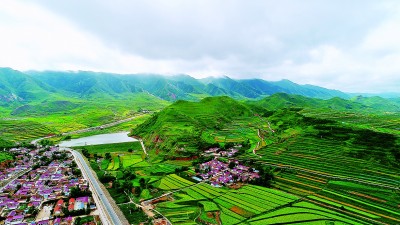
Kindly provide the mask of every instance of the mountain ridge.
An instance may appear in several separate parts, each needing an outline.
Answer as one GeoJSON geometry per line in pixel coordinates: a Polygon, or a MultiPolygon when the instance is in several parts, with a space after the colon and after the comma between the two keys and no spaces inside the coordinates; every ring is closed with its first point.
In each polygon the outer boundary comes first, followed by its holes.
{"type": "MultiPolygon", "coordinates": [[[[141,92],[148,92],[167,101],[174,101],[179,99],[190,100],[197,100],[209,96],[226,95],[238,99],[255,99],[264,97],[275,93],[282,92],[292,94],[298,94],[306,96],[325,99],[333,97],[350,98],[346,93],[339,91],[311,85],[301,85],[285,80],[275,82],[258,79],[233,79],[229,77],[212,77],[201,79],[197,79],[185,74],[169,76],[165,76],[157,74],[121,74],[97,72],[85,71],[78,71],[74,72],[68,71],[32,71],[22,72],[8,68],[0,68],[0,73],[4,79],[0,80],[0,92],[3,97],[8,95],[17,93],[16,96],[25,99],[22,93],[25,89],[33,89],[50,95],[53,93],[82,98],[90,98],[110,96],[111,97],[120,97],[129,94],[141,92]],[[16,83],[21,82],[12,74],[18,74],[19,79],[26,79],[32,84],[26,88],[22,87],[17,91],[11,87],[17,87],[16,83]]],[[[31,96],[29,99],[34,100],[31,96]]]]}
{"type": "Polygon", "coordinates": [[[99,99],[112,100],[116,99],[120,100],[129,99],[130,97],[144,94],[168,101],[185,100],[198,101],[206,97],[219,96],[228,96],[238,100],[259,100],[277,93],[284,93],[325,100],[337,97],[344,99],[356,101],[362,101],[363,105],[380,105],[379,100],[384,105],[389,106],[391,110],[396,110],[399,100],[395,98],[385,98],[367,97],[361,98],[356,95],[308,84],[300,85],[288,80],[274,81],[268,81],[256,78],[252,79],[234,79],[227,77],[212,77],[197,79],[185,74],[180,74],[172,76],[165,76],[157,74],[129,74],[123,75],[119,74],[85,71],[44,71],[40,72],[36,71],[21,72],[10,68],[0,68],[0,93],[1,105],[16,108],[28,104],[34,103],[39,104],[45,101],[55,101],[64,100],[68,98],[88,100],[99,99]],[[375,98],[375,100],[368,99],[375,98]]]}

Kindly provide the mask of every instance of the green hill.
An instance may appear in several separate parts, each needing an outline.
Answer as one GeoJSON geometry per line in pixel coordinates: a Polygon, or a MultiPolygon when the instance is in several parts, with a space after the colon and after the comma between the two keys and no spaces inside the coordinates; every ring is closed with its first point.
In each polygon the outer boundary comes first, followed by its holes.
{"type": "Polygon", "coordinates": [[[371,113],[380,112],[400,112],[400,104],[392,99],[386,99],[379,97],[361,97],[361,96],[347,100],[338,97],[334,97],[326,100],[314,98],[305,97],[300,95],[294,95],[283,93],[277,93],[260,100],[256,101],[248,101],[249,104],[255,105],[264,108],[268,110],[274,110],[284,108],[307,108],[320,109],[340,111],[346,111],[371,113]]]}
{"type": "Polygon", "coordinates": [[[300,85],[288,80],[280,80],[282,81],[275,82],[271,82],[272,84],[277,86],[286,91],[281,91],[290,94],[294,94],[301,95],[309,97],[325,99],[328,99],[334,97],[349,98],[348,94],[346,94],[340,91],[336,90],[332,90],[312,85],[300,85]]]}
{"type": "Polygon", "coordinates": [[[209,97],[197,102],[191,102],[180,100],[162,110],[144,123],[132,130],[132,135],[142,137],[150,148],[157,148],[165,152],[184,155],[189,155],[196,152],[198,148],[206,144],[207,141],[202,138],[203,133],[207,130],[220,130],[224,128],[226,124],[237,118],[244,117],[248,117],[252,115],[251,109],[247,106],[229,97],[209,97]],[[184,148],[185,150],[180,153],[177,150],[184,148]]]}
{"type": "Polygon", "coordinates": [[[226,95],[238,99],[255,99],[276,93],[281,92],[325,99],[337,96],[337,97],[348,98],[347,94],[338,91],[310,85],[299,85],[287,80],[276,82],[270,82],[259,79],[241,80],[237,80],[226,77],[196,79],[187,75],[165,76],[154,74],[133,74],[123,75],[108,73],[99,73],[86,71],[70,72],[66,72],[46,71],[42,72],[30,71],[28,74],[40,81],[58,90],[75,96],[87,98],[102,97],[122,98],[127,95],[140,92],[146,92],[168,101],[183,100],[198,100],[207,96],[211,96],[226,95]]]}
{"type": "Polygon", "coordinates": [[[19,104],[48,98],[54,94],[55,90],[49,86],[30,76],[15,70],[8,68],[0,68],[0,103],[2,106],[17,105],[19,104]]]}
{"type": "Polygon", "coordinates": [[[351,99],[354,102],[360,103],[366,106],[373,108],[377,110],[392,112],[400,112],[400,101],[396,101],[396,99],[387,99],[380,97],[377,96],[369,97],[358,96],[351,99]]]}
{"type": "Polygon", "coordinates": [[[254,148],[259,140],[257,136],[257,128],[269,133],[269,128],[264,120],[267,119],[276,132],[270,141],[281,142],[295,135],[303,135],[317,139],[322,137],[327,138],[333,142],[337,141],[346,142],[348,150],[339,154],[369,160],[393,166],[399,165],[400,157],[398,150],[398,116],[380,111],[352,100],[346,100],[339,98],[334,98],[326,100],[307,98],[302,96],[283,94],[272,95],[260,101],[241,103],[228,97],[208,97],[199,102],[178,101],[158,113],[132,131],[132,135],[142,137],[150,149],[154,149],[170,156],[187,156],[196,155],[202,147],[218,142],[225,142],[229,139],[242,141],[249,139],[254,148]],[[255,114],[261,115],[264,119],[258,118],[255,114]],[[378,140],[386,140],[384,145],[378,140]]]}

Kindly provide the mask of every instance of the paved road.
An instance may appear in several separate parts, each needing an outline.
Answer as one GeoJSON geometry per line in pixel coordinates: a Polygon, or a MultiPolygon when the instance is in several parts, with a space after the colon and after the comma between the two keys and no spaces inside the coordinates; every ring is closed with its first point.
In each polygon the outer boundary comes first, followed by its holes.
{"type": "Polygon", "coordinates": [[[101,201],[96,203],[98,204],[97,205],[100,209],[100,211],[107,214],[107,218],[106,221],[101,221],[105,224],[119,225],[123,225],[123,224],[117,215],[114,209],[110,203],[109,202],[106,196],[98,183],[97,179],[95,178],[86,162],[80,153],[74,150],[67,148],[63,148],[63,149],[71,152],[74,156],[77,162],[77,163],[81,169],[83,174],[90,183],[92,188],[93,195],[97,195],[93,197],[99,197],[97,198],[101,201]],[[109,223],[104,223],[107,221],[109,223]]]}
{"type": "Polygon", "coordinates": [[[16,174],[14,174],[12,178],[9,178],[5,180],[2,180],[0,183],[0,192],[2,192],[4,188],[5,187],[12,182],[28,172],[32,170],[33,169],[27,169],[25,170],[20,172],[16,174]]]}
{"type": "Polygon", "coordinates": [[[73,131],[62,133],[62,135],[68,135],[82,133],[88,132],[90,131],[103,129],[117,125],[123,123],[130,121],[144,114],[138,114],[140,115],[135,115],[135,116],[120,120],[110,123],[101,125],[99,126],[86,128],[84,129],[73,131]]]}

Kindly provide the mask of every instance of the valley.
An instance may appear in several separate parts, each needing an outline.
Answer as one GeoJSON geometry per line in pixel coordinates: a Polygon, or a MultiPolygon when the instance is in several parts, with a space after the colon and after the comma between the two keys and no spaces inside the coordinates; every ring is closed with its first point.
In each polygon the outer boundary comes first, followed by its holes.
{"type": "MultiPolygon", "coordinates": [[[[36,138],[45,138],[36,142],[43,146],[67,146],[74,149],[75,158],[82,154],[79,165],[86,165],[85,174],[93,173],[91,180],[95,180],[106,197],[95,199],[99,205],[111,203],[109,207],[116,208],[130,224],[322,224],[400,224],[399,204],[400,200],[400,106],[398,100],[376,97],[348,96],[344,93],[325,91],[337,96],[314,98],[288,93],[267,93],[252,97],[236,94],[241,92],[237,89],[224,96],[210,96],[197,81],[186,77],[162,78],[155,75],[153,85],[163,81],[165,86],[159,86],[151,91],[147,85],[145,91],[125,91],[120,93],[110,91],[104,79],[118,79],[110,75],[86,74],[88,80],[96,78],[91,88],[77,89],[73,86],[61,86],[47,74],[36,74],[31,77],[23,75],[32,86],[36,81],[40,84],[31,95],[16,95],[13,101],[2,102],[0,124],[0,144],[3,150],[0,161],[14,160],[8,149],[33,147],[29,143],[36,138]],[[104,137],[119,133],[130,140],[123,143],[116,137],[110,142],[104,137]],[[172,84],[176,88],[186,87],[183,95],[170,89],[172,84]],[[175,93],[175,100],[161,93],[175,93]],[[187,87],[190,81],[196,90],[187,87]],[[91,137],[101,141],[91,143],[91,137]]],[[[130,77],[114,90],[128,90],[130,77]]],[[[226,78],[211,81],[214,85],[233,81],[226,78]]],[[[241,84],[253,82],[245,81],[234,81],[241,84]]],[[[106,219],[100,215],[104,225],[106,219]]],[[[11,210],[5,206],[3,210],[11,210]]]]}

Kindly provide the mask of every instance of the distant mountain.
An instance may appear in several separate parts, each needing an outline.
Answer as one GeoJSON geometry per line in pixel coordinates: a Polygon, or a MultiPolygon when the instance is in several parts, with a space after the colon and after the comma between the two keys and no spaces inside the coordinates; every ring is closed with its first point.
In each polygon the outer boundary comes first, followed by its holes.
{"type": "Polygon", "coordinates": [[[383,98],[400,98],[400,92],[389,92],[385,93],[346,93],[351,97],[362,96],[366,97],[370,97],[379,96],[383,98]]]}
{"type": "Polygon", "coordinates": [[[300,85],[292,82],[288,80],[280,80],[282,81],[274,82],[270,82],[273,84],[281,88],[286,91],[282,91],[282,92],[290,94],[296,94],[305,96],[309,97],[327,99],[334,97],[347,98],[349,97],[349,95],[337,90],[333,90],[311,85],[305,84],[307,85],[300,85]]]}
{"type": "Polygon", "coordinates": [[[299,85],[287,80],[283,80],[278,82],[271,82],[259,79],[235,80],[228,77],[212,77],[201,79],[196,79],[187,75],[165,76],[154,74],[144,74],[122,75],[107,73],[100,73],[80,71],[78,72],[58,72],[47,71],[43,72],[27,72],[33,77],[57,89],[72,93],[80,97],[87,98],[97,97],[106,95],[116,97],[120,97],[129,93],[146,92],[166,100],[173,101],[181,99],[188,100],[198,100],[207,96],[215,96],[226,95],[238,99],[255,99],[264,97],[279,92],[302,95],[304,96],[325,99],[334,97],[349,98],[349,96],[343,92],[310,85],[299,85]]]}
{"type": "Polygon", "coordinates": [[[24,73],[8,68],[0,68],[0,105],[6,106],[11,104],[29,102],[46,97],[51,95],[55,92],[54,88],[53,88],[38,80],[24,73]]]}
{"type": "Polygon", "coordinates": [[[259,79],[251,79],[237,80],[226,77],[212,77],[201,79],[196,79],[187,75],[164,76],[156,74],[139,74],[123,75],[108,73],[103,73],[84,71],[73,72],[67,71],[62,72],[52,71],[45,71],[41,72],[33,71],[29,71],[24,73],[7,68],[0,68],[0,96],[3,105],[9,105],[16,102],[20,106],[34,101],[55,100],[65,100],[64,97],[68,97],[78,99],[127,99],[140,93],[144,93],[167,101],[186,100],[193,100],[197,101],[205,97],[212,96],[229,96],[238,100],[260,99],[278,93],[283,93],[292,94],[321,99],[328,99],[336,97],[350,100],[351,96],[342,92],[311,85],[300,85],[287,80],[272,82],[259,79]]]}
{"type": "Polygon", "coordinates": [[[356,102],[381,111],[396,111],[400,112],[400,101],[398,101],[400,98],[396,99],[388,99],[376,96],[370,97],[357,96],[352,98],[351,101],[356,102]]]}
{"type": "Polygon", "coordinates": [[[308,108],[331,109],[339,111],[349,111],[368,112],[372,111],[387,112],[400,112],[400,101],[396,101],[395,99],[386,99],[379,97],[364,97],[360,96],[349,99],[344,99],[337,97],[325,100],[321,99],[305,97],[300,95],[294,95],[283,93],[277,93],[260,100],[256,101],[247,101],[251,105],[255,105],[264,108],[268,110],[275,110],[285,108],[308,108]]]}

